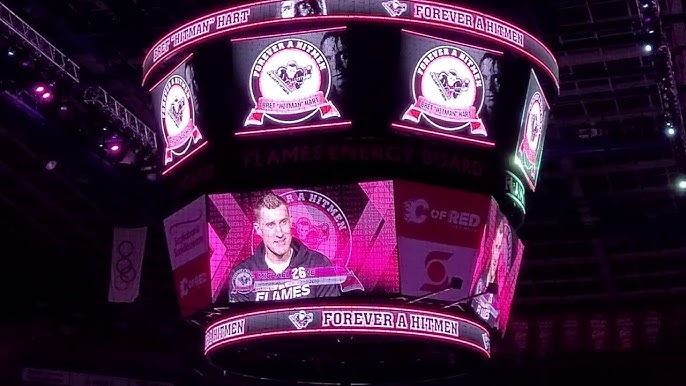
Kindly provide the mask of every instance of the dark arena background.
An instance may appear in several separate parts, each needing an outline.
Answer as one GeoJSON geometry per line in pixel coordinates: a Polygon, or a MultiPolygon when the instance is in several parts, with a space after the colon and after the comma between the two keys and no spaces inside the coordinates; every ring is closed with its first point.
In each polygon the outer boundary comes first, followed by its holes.
{"type": "Polygon", "coordinates": [[[313,0],[240,2],[123,0],[0,0],[1,172],[0,208],[5,263],[0,341],[0,380],[9,385],[325,385],[490,384],[607,384],[611,382],[682,384],[686,319],[686,240],[681,222],[686,184],[683,117],[686,29],[682,1],[626,0],[492,1],[313,0]]]}

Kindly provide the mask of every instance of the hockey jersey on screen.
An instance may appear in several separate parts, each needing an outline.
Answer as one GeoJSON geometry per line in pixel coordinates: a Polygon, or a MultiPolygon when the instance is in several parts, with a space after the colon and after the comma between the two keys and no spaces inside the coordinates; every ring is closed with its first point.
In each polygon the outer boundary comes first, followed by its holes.
{"type": "Polygon", "coordinates": [[[336,297],[341,295],[341,284],[328,284],[317,278],[308,278],[307,273],[317,268],[331,267],[331,261],[321,253],[310,249],[297,239],[293,238],[291,244],[293,254],[289,266],[282,272],[278,273],[271,270],[265,259],[266,248],[263,242],[259,245],[254,254],[240,263],[232,270],[228,286],[220,296],[232,303],[256,301],[278,301],[302,298],[336,297]]]}

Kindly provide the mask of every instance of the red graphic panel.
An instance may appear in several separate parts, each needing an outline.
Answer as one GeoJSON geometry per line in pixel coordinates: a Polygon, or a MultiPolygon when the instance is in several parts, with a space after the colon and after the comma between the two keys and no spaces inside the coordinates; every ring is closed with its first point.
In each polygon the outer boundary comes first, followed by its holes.
{"type": "Polygon", "coordinates": [[[182,316],[188,316],[202,310],[208,309],[211,305],[209,294],[210,292],[210,273],[208,261],[208,252],[186,263],[173,271],[173,275],[182,316]]]}
{"type": "Polygon", "coordinates": [[[475,249],[479,247],[491,200],[488,196],[406,181],[395,181],[395,201],[397,217],[397,232],[399,236],[420,240],[475,249]]]}
{"type": "Polygon", "coordinates": [[[461,289],[451,289],[431,297],[435,300],[456,301],[467,296],[469,292],[469,284],[478,252],[478,248],[467,248],[407,238],[399,237],[398,244],[400,267],[401,293],[406,296],[420,296],[448,289],[450,284],[451,278],[456,277],[463,280],[463,285],[461,289]]]}
{"type": "Polygon", "coordinates": [[[189,316],[198,311],[206,309],[210,304],[211,286],[208,259],[210,254],[207,227],[206,197],[202,196],[164,220],[166,238],[177,294],[182,316],[189,316]]]}

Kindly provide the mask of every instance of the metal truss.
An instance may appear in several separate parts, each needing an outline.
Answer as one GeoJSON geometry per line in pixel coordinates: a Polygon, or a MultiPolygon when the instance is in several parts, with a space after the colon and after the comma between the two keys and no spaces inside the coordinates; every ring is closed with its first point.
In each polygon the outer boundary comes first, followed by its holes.
{"type": "Polygon", "coordinates": [[[101,87],[90,87],[85,91],[84,98],[85,103],[96,106],[113,119],[121,124],[123,130],[133,138],[138,140],[150,151],[154,153],[157,149],[157,141],[154,131],[152,130],[101,87]]]}
{"type": "Polygon", "coordinates": [[[4,4],[0,3],[0,22],[9,30],[10,34],[14,35],[21,39],[24,43],[30,46],[41,56],[53,64],[62,73],[78,83],[80,82],[80,67],[24,21],[8,8],[4,4]]]}
{"type": "MultiPolygon", "coordinates": [[[[18,37],[25,44],[34,49],[35,53],[48,60],[63,74],[69,77],[76,83],[80,83],[80,67],[6,6],[0,2],[0,23],[5,26],[9,33],[18,37]]],[[[153,153],[157,150],[157,143],[155,133],[137,117],[101,87],[89,87],[84,94],[84,102],[96,106],[111,119],[121,124],[120,128],[131,138],[137,140],[145,148],[153,153]]]]}

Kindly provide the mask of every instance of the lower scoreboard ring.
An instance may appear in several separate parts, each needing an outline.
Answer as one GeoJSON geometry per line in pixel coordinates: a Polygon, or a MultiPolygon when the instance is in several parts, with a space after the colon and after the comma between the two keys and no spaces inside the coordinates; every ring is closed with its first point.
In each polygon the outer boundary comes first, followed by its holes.
{"type": "Polygon", "coordinates": [[[455,376],[471,369],[490,357],[490,334],[483,326],[476,322],[449,312],[397,306],[364,304],[366,305],[335,305],[269,308],[257,311],[229,314],[211,324],[205,331],[205,355],[212,364],[229,372],[248,376],[286,381],[311,382],[335,382],[344,379],[354,382],[375,382],[423,380],[455,376]]]}

